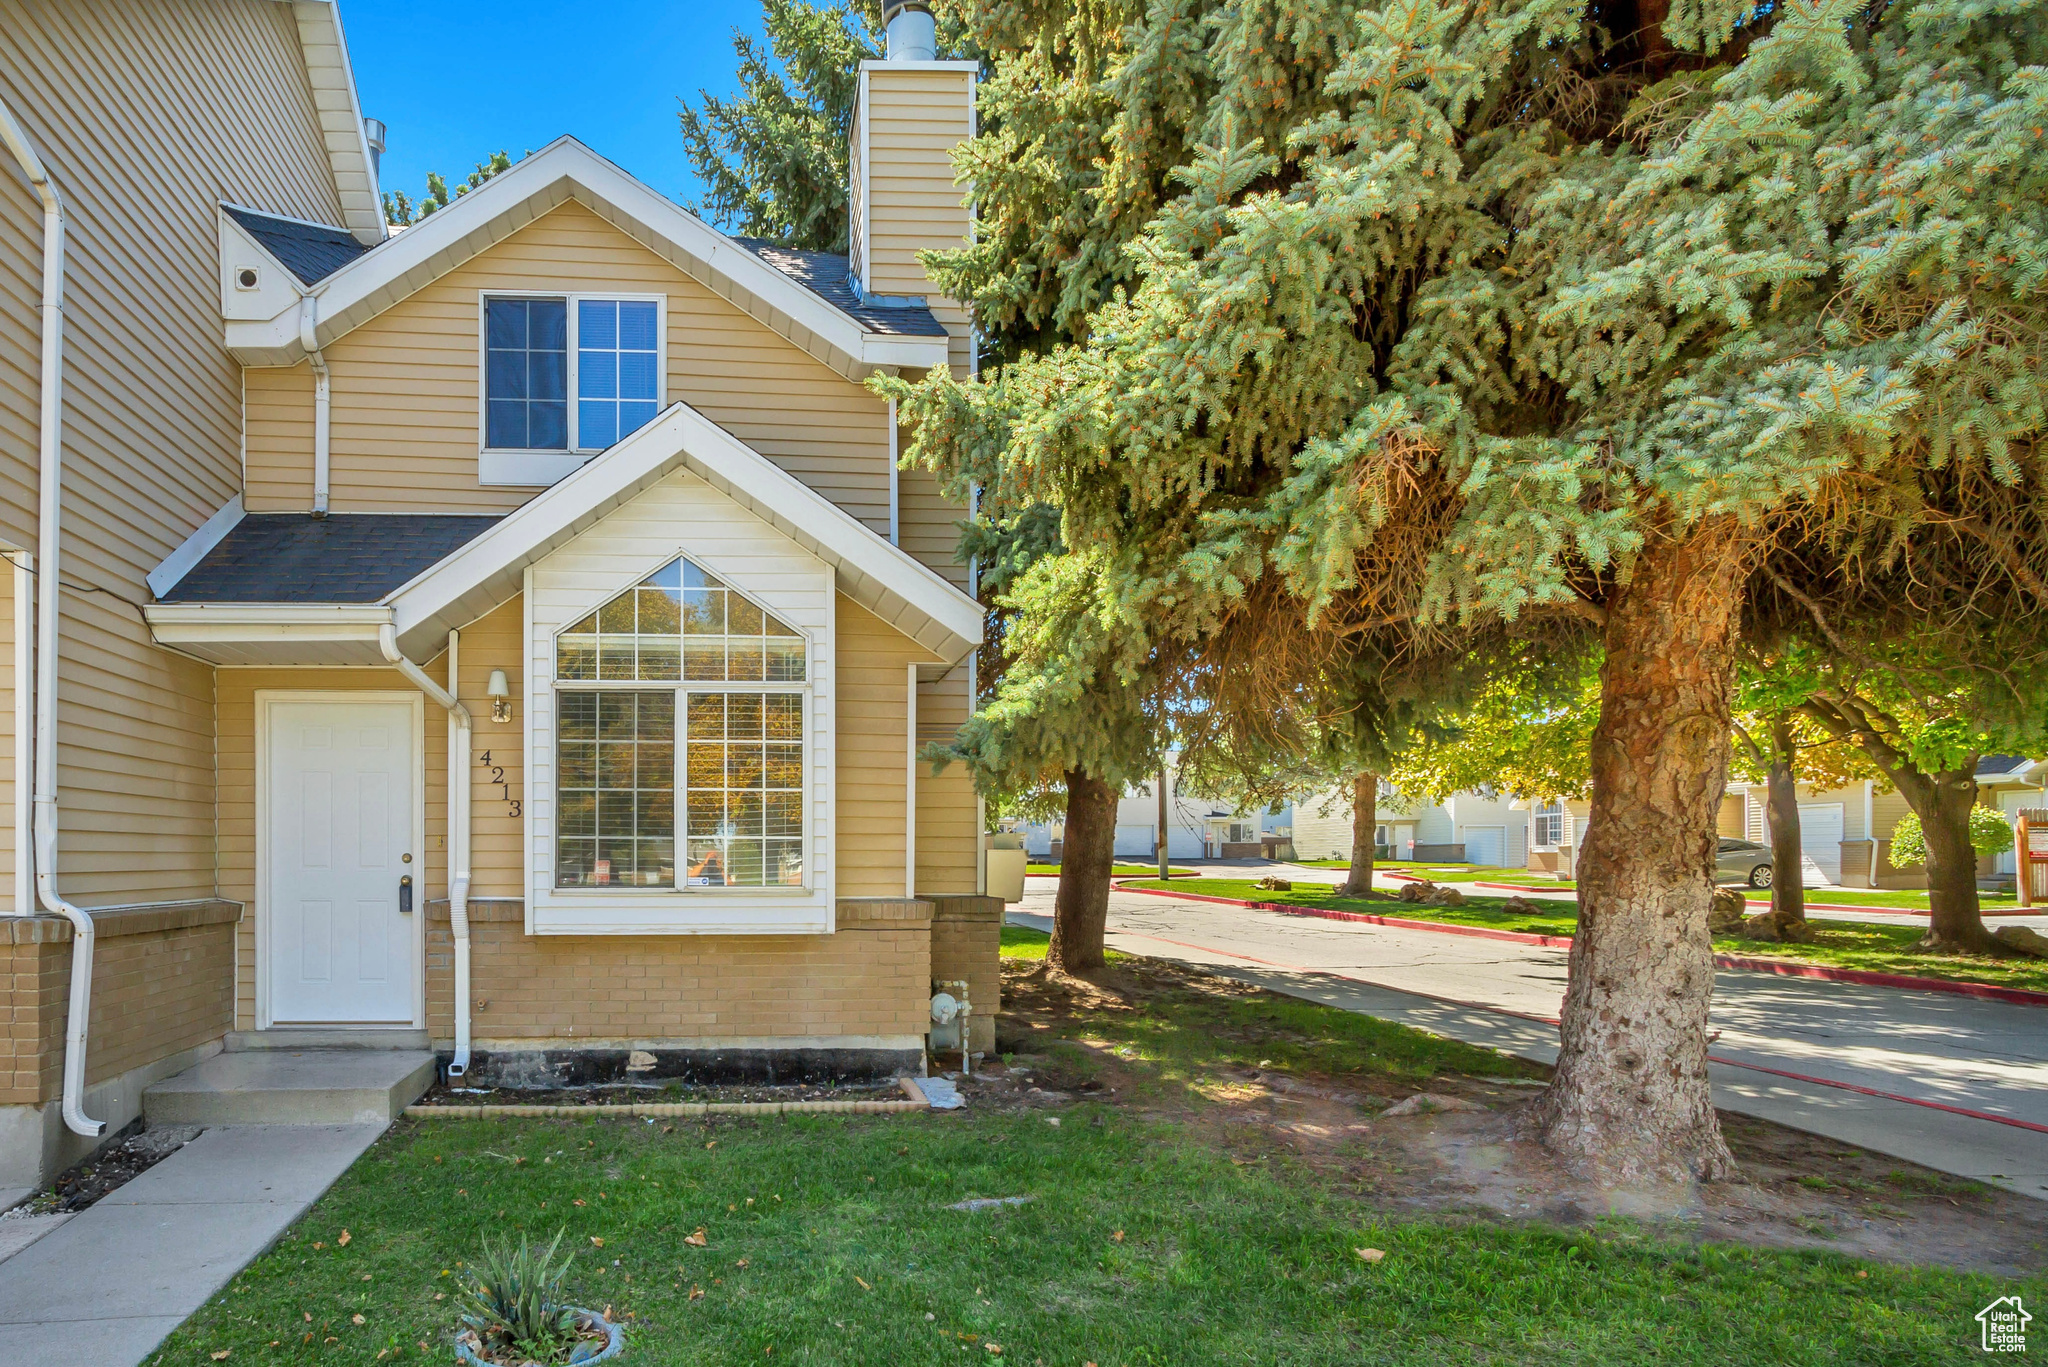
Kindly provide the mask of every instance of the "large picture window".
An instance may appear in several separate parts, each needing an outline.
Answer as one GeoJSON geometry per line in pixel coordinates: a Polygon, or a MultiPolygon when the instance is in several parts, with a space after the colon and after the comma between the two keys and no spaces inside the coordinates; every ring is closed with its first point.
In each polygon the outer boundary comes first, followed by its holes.
{"type": "Polygon", "coordinates": [[[556,886],[563,888],[761,888],[805,885],[805,841],[807,654],[804,636],[688,559],[679,557],[556,636],[557,726],[556,886]]]}
{"type": "Polygon", "coordinates": [[[484,448],[502,451],[603,451],[651,421],[660,409],[660,305],[654,300],[575,296],[545,297],[487,297],[484,302],[484,448]]]}

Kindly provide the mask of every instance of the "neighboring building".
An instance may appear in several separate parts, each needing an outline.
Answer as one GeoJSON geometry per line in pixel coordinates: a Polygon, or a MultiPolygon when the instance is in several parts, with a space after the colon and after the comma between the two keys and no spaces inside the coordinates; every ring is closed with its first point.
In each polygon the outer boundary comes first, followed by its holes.
{"type": "MultiPolygon", "coordinates": [[[[1185,860],[1254,857],[1291,835],[1293,810],[1288,804],[1241,814],[1227,803],[1181,787],[1177,754],[1169,754],[1167,773],[1169,796],[1167,818],[1169,859],[1185,860]]],[[[1158,846],[1158,783],[1157,779],[1129,788],[1119,800],[1116,817],[1114,855],[1121,859],[1156,859],[1158,846]]],[[[1044,822],[1016,824],[1035,860],[1058,859],[1063,849],[1063,822],[1056,818],[1044,822]]]]}
{"type": "MultiPolygon", "coordinates": [[[[380,129],[361,117],[336,8],[323,0],[193,0],[189,4],[0,0],[0,93],[65,201],[62,559],[55,747],[63,838],[51,874],[98,932],[81,1110],[118,1130],[149,1085],[224,1048],[296,1041],[429,1045],[479,1076],[603,1075],[648,1052],[657,1076],[739,1062],[770,1074],[919,1071],[933,979],[971,981],[977,1046],[992,1047],[1000,906],[982,897],[978,806],[962,769],[933,776],[914,754],[965,716],[982,617],[953,553],[959,516],[927,474],[897,471],[893,408],[862,385],[877,370],[972,369],[966,315],[927,284],[915,254],[965,241],[970,226],[948,153],[973,128],[972,64],[907,60],[864,63],[855,128],[852,259],[727,238],[571,138],[561,138],[403,234],[387,236],[378,207],[380,129]]],[[[91,1146],[58,1123],[72,923],[32,912],[23,747],[31,724],[18,642],[33,582],[23,569],[0,610],[1,707],[0,820],[0,983],[16,1006],[0,1120],[0,1188],[28,1183],[91,1146]]],[[[19,565],[38,545],[40,207],[9,157],[0,205],[0,540],[19,565]]]]}
{"type": "MultiPolygon", "coordinates": [[[[1502,794],[1473,790],[1457,793],[1439,804],[1405,798],[1383,780],[1376,806],[1376,846],[1391,860],[1465,860],[1489,866],[1524,866],[1531,851],[1531,815],[1528,802],[1502,794]]],[[[1325,793],[1298,803],[1293,832],[1296,852],[1303,859],[1350,858],[1352,837],[1352,802],[1348,791],[1325,793]]]]}
{"type": "MultiPolygon", "coordinates": [[[[1890,832],[1911,811],[1902,794],[1877,782],[1868,781],[1825,791],[1799,786],[1802,857],[1808,883],[1886,889],[1925,888],[1927,878],[1921,866],[1897,868],[1889,860],[1890,832]]],[[[1975,772],[1979,804],[2000,811],[2011,821],[2022,807],[2038,807],[2048,803],[2048,762],[2013,756],[1983,756],[1975,772]]],[[[1770,844],[1765,784],[1731,783],[1722,808],[1721,834],[1770,844]]],[[[2016,867],[2012,851],[1980,860],[1980,877],[2012,878],[2016,867]]]]}

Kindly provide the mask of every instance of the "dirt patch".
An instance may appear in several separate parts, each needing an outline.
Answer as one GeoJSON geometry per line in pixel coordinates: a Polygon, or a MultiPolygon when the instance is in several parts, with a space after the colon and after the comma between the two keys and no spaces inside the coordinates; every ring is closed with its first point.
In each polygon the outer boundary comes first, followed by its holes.
{"type": "Polygon", "coordinates": [[[158,1163],[202,1132],[199,1126],[158,1126],[145,1129],[139,1119],[113,1141],[56,1177],[48,1188],[6,1213],[10,1216],[28,1216],[78,1212],[87,1208],[158,1163]]]}
{"type": "MultiPolygon", "coordinates": [[[[1027,1110],[1089,1097],[1167,1119],[1226,1150],[1239,1165],[1278,1161],[1304,1165],[1373,1207],[1409,1215],[1530,1220],[1565,1226],[1596,1224],[1617,1238],[1651,1233],[1768,1248],[1826,1249],[1879,1261],[2028,1276],[2048,1263],[2048,1204],[1754,1118],[1723,1113],[1720,1121],[1741,1173],[1737,1181],[1674,1188],[1601,1189],[1579,1182],[1531,1137],[1528,1112],[1549,1071],[1532,1065],[1517,1079],[1439,1073],[1425,1082],[1365,1070],[1343,1073],[1221,1059],[1178,1064],[1179,1086],[1160,1086],[1158,1066],[1113,1040],[1117,1025],[1221,1000],[1251,1003],[1276,994],[1183,965],[1138,959],[1084,982],[1007,964],[997,1039],[1006,1060],[962,1085],[971,1106],[1027,1110]],[[1382,1113],[1420,1092],[1484,1109],[1417,1107],[1418,1114],[1382,1117],[1382,1113]]],[[[1255,1024],[1233,1033],[1256,1050],[1262,1041],[1255,1024]]]]}

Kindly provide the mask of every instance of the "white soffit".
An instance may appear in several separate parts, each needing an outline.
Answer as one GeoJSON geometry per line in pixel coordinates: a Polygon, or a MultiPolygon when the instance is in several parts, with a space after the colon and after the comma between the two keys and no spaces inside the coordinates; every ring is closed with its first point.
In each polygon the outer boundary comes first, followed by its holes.
{"type": "MultiPolygon", "coordinates": [[[[869,333],[851,317],[575,140],[565,135],[325,279],[310,292],[319,302],[316,341],[324,347],[572,198],[840,374],[858,380],[884,365],[915,370],[946,364],[949,338],[869,333]]],[[[228,345],[246,364],[291,365],[302,357],[295,311],[262,323],[228,324],[228,345]]]]}
{"type": "Polygon", "coordinates": [[[524,567],[574,538],[677,468],[688,469],[833,567],[838,589],[949,664],[958,662],[980,645],[983,613],[976,601],[684,403],[677,402],[650,424],[517,510],[462,548],[387,596],[403,648],[417,658],[436,651],[448,632],[482,616],[521,591],[524,567]]]}
{"type": "Polygon", "coordinates": [[[313,101],[343,210],[344,227],[365,246],[374,246],[386,239],[387,232],[378,185],[338,10],[335,0],[291,0],[313,101]]]}

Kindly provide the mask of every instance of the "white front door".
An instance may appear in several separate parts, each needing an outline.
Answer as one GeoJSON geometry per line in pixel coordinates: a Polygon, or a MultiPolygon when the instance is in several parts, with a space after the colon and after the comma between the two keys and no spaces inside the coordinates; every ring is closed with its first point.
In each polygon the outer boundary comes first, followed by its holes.
{"type": "Polygon", "coordinates": [[[417,703],[402,699],[333,700],[269,699],[262,840],[269,1019],[272,1024],[413,1025],[416,1017],[416,920],[423,915],[420,851],[414,850],[417,703]],[[412,878],[410,910],[401,909],[401,879],[412,878]]]}

